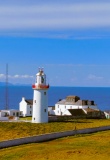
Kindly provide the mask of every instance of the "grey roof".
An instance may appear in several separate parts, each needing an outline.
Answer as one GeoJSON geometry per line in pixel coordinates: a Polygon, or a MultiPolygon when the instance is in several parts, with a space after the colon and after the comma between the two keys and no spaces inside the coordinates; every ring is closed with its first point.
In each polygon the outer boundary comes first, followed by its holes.
{"type": "Polygon", "coordinates": [[[57,104],[68,105],[82,105],[82,101],[80,100],[79,100],[76,102],[71,101],[67,101],[64,99],[58,102],[57,103],[57,104]]]}
{"type": "Polygon", "coordinates": [[[110,117],[110,110],[105,110],[107,111],[103,111],[109,114],[110,117]]]}
{"type": "Polygon", "coordinates": [[[66,105],[80,105],[78,106],[83,105],[81,106],[88,105],[94,105],[95,106],[97,104],[91,104],[87,102],[91,102],[90,101],[84,100],[79,100],[75,102],[73,101],[67,101],[64,99],[58,102],[57,103],[57,104],[66,105]]]}
{"type": "Polygon", "coordinates": [[[33,100],[31,99],[27,100],[29,99],[26,99],[25,102],[27,102],[28,105],[33,105],[33,100]]]}
{"type": "Polygon", "coordinates": [[[84,109],[87,113],[92,112],[99,112],[99,110],[97,109],[88,108],[84,108],[84,109]]]}
{"type": "Polygon", "coordinates": [[[64,99],[60,101],[57,102],[57,104],[66,105],[83,105],[81,106],[88,105],[94,105],[94,106],[97,104],[94,104],[94,101],[84,100],[79,100],[81,99],[77,96],[67,96],[66,99],[64,99]]]}
{"type": "Polygon", "coordinates": [[[70,95],[65,98],[79,98],[79,99],[81,98],[75,95],[70,95]]]}

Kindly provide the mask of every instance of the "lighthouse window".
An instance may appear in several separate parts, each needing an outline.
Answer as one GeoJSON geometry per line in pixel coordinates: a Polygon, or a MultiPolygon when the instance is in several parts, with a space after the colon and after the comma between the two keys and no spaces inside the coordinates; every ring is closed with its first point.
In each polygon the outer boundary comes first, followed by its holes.
{"type": "Polygon", "coordinates": [[[46,92],[44,92],[44,95],[46,95],[46,92]]]}
{"type": "Polygon", "coordinates": [[[44,112],[46,112],[46,109],[44,109],[44,112]]]}
{"type": "Polygon", "coordinates": [[[44,77],[41,77],[41,83],[44,83],[44,77]]]}

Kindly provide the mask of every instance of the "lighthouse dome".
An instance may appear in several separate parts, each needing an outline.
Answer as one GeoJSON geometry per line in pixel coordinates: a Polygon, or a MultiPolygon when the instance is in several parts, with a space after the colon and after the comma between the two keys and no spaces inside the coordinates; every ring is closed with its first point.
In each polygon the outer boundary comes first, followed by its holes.
{"type": "Polygon", "coordinates": [[[44,72],[39,72],[35,75],[38,76],[45,76],[44,72]]]}
{"type": "Polygon", "coordinates": [[[35,75],[38,76],[45,76],[43,69],[39,69],[39,72],[35,75]]]}

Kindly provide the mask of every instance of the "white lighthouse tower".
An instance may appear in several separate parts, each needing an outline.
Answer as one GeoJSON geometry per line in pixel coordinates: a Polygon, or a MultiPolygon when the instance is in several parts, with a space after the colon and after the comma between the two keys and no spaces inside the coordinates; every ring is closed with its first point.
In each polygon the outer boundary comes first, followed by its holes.
{"type": "Polygon", "coordinates": [[[46,74],[45,76],[44,72],[42,68],[40,68],[38,73],[36,75],[36,81],[34,85],[32,85],[33,91],[34,89],[33,103],[33,107],[32,122],[35,123],[47,123],[48,121],[48,93],[49,85],[46,84],[46,74]]]}

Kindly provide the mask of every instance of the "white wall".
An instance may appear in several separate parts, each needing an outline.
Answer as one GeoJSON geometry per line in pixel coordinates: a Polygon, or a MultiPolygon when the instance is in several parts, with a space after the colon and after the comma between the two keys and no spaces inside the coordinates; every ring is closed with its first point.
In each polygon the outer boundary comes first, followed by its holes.
{"type": "Polygon", "coordinates": [[[23,115],[24,117],[27,116],[27,103],[25,102],[25,98],[23,97],[21,102],[19,104],[19,110],[23,112],[23,115]]]}
{"type": "Polygon", "coordinates": [[[62,114],[63,115],[71,115],[71,113],[67,110],[69,109],[65,110],[62,114]]]}
{"type": "Polygon", "coordinates": [[[106,119],[110,119],[110,115],[106,112],[104,112],[106,119]]]}
{"type": "Polygon", "coordinates": [[[8,117],[0,117],[0,121],[8,121],[8,117]]]}
{"type": "Polygon", "coordinates": [[[56,115],[55,110],[50,110],[49,113],[51,115],[56,115]]]}
{"type": "Polygon", "coordinates": [[[26,116],[32,116],[32,112],[33,108],[32,110],[33,106],[31,105],[27,105],[27,110],[26,108],[27,111],[26,116]]]}
{"type": "Polygon", "coordinates": [[[0,111],[2,112],[0,112],[0,117],[4,117],[5,116],[5,112],[0,111]]]}
{"type": "MultiPolygon", "coordinates": [[[[7,117],[12,116],[19,117],[20,113],[20,111],[18,110],[1,110],[0,115],[0,117],[7,117]]],[[[21,114],[21,116],[22,116],[22,115],[21,114]]]]}
{"type": "Polygon", "coordinates": [[[11,110],[8,111],[9,115],[9,116],[13,116],[18,117],[23,115],[20,115],[20,111],[18,110],[13,110],[15,109],[11,110]]]}

